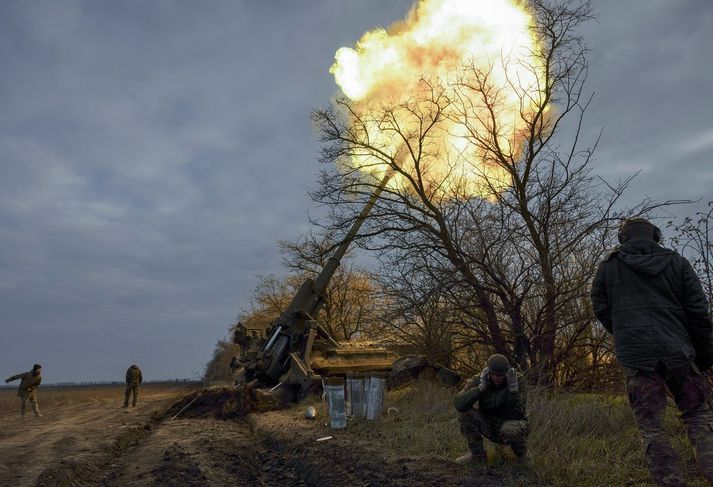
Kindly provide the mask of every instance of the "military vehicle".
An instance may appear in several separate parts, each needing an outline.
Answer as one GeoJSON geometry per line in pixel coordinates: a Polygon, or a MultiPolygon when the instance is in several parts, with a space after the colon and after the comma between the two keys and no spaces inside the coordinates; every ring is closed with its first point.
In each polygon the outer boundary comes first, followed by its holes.
{"type": "Polygon", "coordinates": [[[351,243],[389,180],[388,174],[382,180],[342,241],[316,278],[305,280],[288,306],[270,328],[265,339],[258,348],[250,347],[244,354],[232,361],[237,385],[288,391],[287,397],[291,399],[289,391],[293,396],[306,389],[325,376],[344,375],[351,372],[388,372],[397,358],[396,354],[382,347],[349,342],[336,342],[315,319],[325,300],[325,293],[332,277],[351,243]]]}

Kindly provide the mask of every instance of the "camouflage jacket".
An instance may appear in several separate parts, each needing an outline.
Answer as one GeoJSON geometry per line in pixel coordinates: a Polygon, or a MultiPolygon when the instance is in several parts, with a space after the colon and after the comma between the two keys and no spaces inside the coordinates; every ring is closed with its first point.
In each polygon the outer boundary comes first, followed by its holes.
{"type": "Polygon", "coordinates": [[[142,381],[142,372],[137,366],[133,365],[127,369],[126,376],[126,383],[130,385],[139,385],[142,381]]]}
{"type": "Polygon", "coordinates": [[[480,391],[479,387],[480,381],[480,376],[475,376],[468,381],[465,387],[455,396],[454,405],[459,412],[467,412],[477,404],[480,411],[486,418],[500,422],[508,420],[526,420],[527,384],[523,375],[518,372],[518,391],[513,393],[509,391],[505,382],[499,388],[492,384],[484,391],[480,391]]]}
{"type": "Polygon", "coordinates": [[[35,375],[32,370],[27,372],[23,373],[12,376],[7,379],[8,383],[15,380],[21,379],[21,381],[18,390],[18,396],[29,394],[33,394],[37,388],[40,384],[42,379],[41,375],[35,375]]]}
{"type": "Polygon", "coordinates": [[[622,365],[638,370],[653,371],[659,361],[671,370],[686,365],[695,359],[699,368],[706,369],[713,365],[713,330],[708,302],[699,280],[690,264],[684,257],[651,241],[630,241],[619,247],[600,265],[592,284],[591,297],[594,312],[601,323],[614,336],[616,356],[622,365]]]}

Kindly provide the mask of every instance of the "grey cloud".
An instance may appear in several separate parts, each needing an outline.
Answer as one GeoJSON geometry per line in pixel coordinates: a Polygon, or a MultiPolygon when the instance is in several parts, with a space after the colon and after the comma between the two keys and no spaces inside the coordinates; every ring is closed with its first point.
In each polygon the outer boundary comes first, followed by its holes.
{"type": "MultiPolygon", "coordinates": [[[[337,89],[328,71],[337,47],[351,45],[367,30],[403,17],[411,1],[217,2],[28,2],[11,0],[0,3],[0,161],[0,321],[0,370],[18,371],[38,360],[43,363],[49,381],[121,379],[122,370],[132,361],[141,365],[149,379],[183,377],[198,371],[237,313],[246,306],[257,274],[281,272],[276,239],[293,239],[308,228],[307,212],[317,212],[305,192],[314,186],[319,146],[309,118],[311,109],[326,104],[337,89]]],[[[588,27],[587,35],[593,47],[590,86],[598,95],[588,121],[594,135],[600,125],[607,126],[595,169],[610,177],[644,169],[636,192],[657,191],[663,179],[670,185],[664,194],[691,197],[710,187],[710,171],[704,164],[711,129],[704,100],[713,75],[702,59],[711,40],[711,12],[700,2],[618,2],[600,1],[601,21],[588,27]]]]}
{"type": "Polygon", "coordinates": [[[703,1],[666,2],[662,0],[651,2],[616,2],[607,0],[596,3],[600,13],[598,22],[589,24],[585,33],[592,49],[589,83],[589,88],[597,92],[588,120],[590,127],[606,127],[598,157],[598,170],[607,176],[620,177],[642,170],[629,196],[631,202],[645,194],[664,198],[687,198],[712,197],[710,187],[705,184],[710,178],[700,172],[701,166],[689,157],[696,150],[697,140],[712,126],[704,107],[709,87],[713,85],[713,72],[704,60],[713,38],[709,27],[713,21],[713,10],[703,1]]]}

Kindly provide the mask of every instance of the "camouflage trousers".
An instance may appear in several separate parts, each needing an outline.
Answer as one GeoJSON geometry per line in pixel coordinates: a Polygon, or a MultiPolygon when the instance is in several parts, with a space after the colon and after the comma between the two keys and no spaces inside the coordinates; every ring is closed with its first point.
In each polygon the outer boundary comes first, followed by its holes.
{"type": "Polygon", "coordinates": [[[127,384],[125,391],[124,407],[128,407],[130,396],[132,399],[132,406],[136,406],[138,395],[138,391],[139,387],[138,384],[127,384]]]}
{"type": "Polygon", "coordinates": [[[517,457],[523,457],[526,452],[526,441],[530,426],[526,420],[508,420],[504,422],[490,418],[484,415],[476,408],[468,412],[459,414],[460,430],[466,439],[469,448],[474,457],[481,460],[485,460],[485,451],[482,438],[484,437],[495,443],[509,445],[517,457]]]}
{"type": "Polygon", "coordinates": [[[652,372],[625,368],[627,395],[642,438],[645,457],[652,476],[659,486],[684,486],[679,457],[672,447],[670,440],[662,425],[662,418],[667,402],[667,388],[673,397],[677,407],[681,413],[681,418],[687,427],[688,437],[695,450],[698,466],[709,483],[713,486],[713,415],[707,402],[709,385],[693,365],[683,367],[671,370],[658,369],[652,372]]]}
{"type": "Polygon", "coordinates": [[[40,416],[40,412],[37,400],[36,399],[36,395],[33,393],[19,393],[20,403],[20,413],[23,418],[25,414],[26,408],[28,402],[30,403],[36,416],[40,416]]]}

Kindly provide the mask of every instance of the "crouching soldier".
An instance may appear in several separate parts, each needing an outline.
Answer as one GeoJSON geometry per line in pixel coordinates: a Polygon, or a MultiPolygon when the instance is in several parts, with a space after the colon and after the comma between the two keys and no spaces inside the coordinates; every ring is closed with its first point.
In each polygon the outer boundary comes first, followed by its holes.
{"type": "Polygon", "coordinates": [[[17,380],[21,380],[18,390],[18,396],[20,399],[20,409],[21,417],[24,417],[27,403],[29,401],[33,408],[36,417],[43,417],[38,407],[36,391],[41,382],[41,370],[42,368],[40,364],[34,364],[33,369],[30,371],[12,376],[6,379],[5,382],[8,383],[17,380]]]}
{"type": "Polygon", "coordinates": [[[133,363],[127,370],[125,379],[126,379],[125,399],[123,407],[128,408],[130,396],[132,397],[132,406],[136,407],[137,402],[139,385],[142,381],[142,373],[138,366],[133,363]]]}
{"type": "Polygon", "coordinates": [[[483,443],[483,436],[496,443],[509,445],[518,459],[524,460],[526,453],[526,441],[529,430],[526,414],[526,382],[523,376],[510,367],[508,360],[503,355],[495,354],[488,359],[487,366],[480,375],[473,377],[455,398],[454,405],[459,412],[460,429],[467,441],[470,452],[456,459],[457,464],[486,463],[487,458],[483,443]]]}

